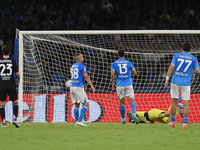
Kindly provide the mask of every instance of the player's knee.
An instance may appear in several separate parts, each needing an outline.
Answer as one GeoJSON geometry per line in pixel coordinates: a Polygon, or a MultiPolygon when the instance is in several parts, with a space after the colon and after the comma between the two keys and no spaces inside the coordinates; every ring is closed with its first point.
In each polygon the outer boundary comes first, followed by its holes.
{"type": "Polygon", "coordinates": [[[89,103],[87,102],[82,104],[84,105],[83,106],[89,107],[89,103]]]}
{"type": "Polygon", "coordinates": [[[128,97],[130,103],[135,103],[135,98],[133,97],[128,97]]]}
{"type": "Polygon", "coordinates": [[[120,104],[120,105],[124,105],[125,101],[125,98],[123,98],[119,100],[120,104]]]}

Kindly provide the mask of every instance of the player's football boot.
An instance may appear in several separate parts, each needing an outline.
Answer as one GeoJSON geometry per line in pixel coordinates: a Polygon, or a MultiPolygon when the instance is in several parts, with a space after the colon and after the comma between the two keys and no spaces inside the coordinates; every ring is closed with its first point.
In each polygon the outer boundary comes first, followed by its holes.
{"type": "Polygon", "coordinates": [[[3,122],[2,124],[2,128],[5,128],[6,126],[6,122],[3,122]]]}
{"type": "Polygon", "coordinates": [[[120,118],[120,121],[124,124],[126,124],[125,118],[120,118]]]}
{"type": "Polygon", "coordinates": [[[75,125],[76,126],[88,127],[87,126],[87,125],[81,122],[79,122],[77,121],[75,125]]]}
{"type": "Polygon", "coordinates": [[[175,127],[175,123],[169,122],[169,127],[170,125],[173,129],[175,127]]]}
{"type": "Polygon", "coordinates": [[[17,128],[21,127],[20,126],[16,121],[13,121],[13,125],[17,128]]]}
{"type": "Polygon", "coordinates": [[[183,129],[187,129],[187,125],[183,125],[182,128],[183,129]]]}
{"type": "Polygon", "coordinates": [[[135,114],[133,114],[132,117],[134,120],[135,124],[137,124],[138,126],[139,122],[139,121],[135,114]]]}

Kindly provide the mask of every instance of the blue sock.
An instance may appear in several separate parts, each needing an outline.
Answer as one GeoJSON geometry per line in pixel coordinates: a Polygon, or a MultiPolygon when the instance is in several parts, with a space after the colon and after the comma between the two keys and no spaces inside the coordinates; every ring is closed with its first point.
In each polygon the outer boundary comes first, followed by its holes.
{"type": "Polygon", "coordinates": [[[174,122],[175,122],[175,119],[176,115],[174,115],[170,114],[171,118],[171,121],[174,122]]]}
{"type": "Polygon", "coordinates": [[[74,110],[74,116],[76,123],[78,121],[79,113],[79,108],[75,107],[74,110]]]}
{"type": "Polygon", "coordinates": [[[131,104],[132,113],[135,114],[136,114],[136,105],[133,101],[131,104]]]}
{"type": "Polygon", "coordinates": [[[87,111],[88,107],[84,106],[83,106],[81,110],[80,115],[78,119],[78,122],[81,122],[83,119],[87,111]]]}
{"type": "Polygon", "coordinates": [[[183,123],[187,124],[189,116],[185,117],[187,116],[184,116],[183,123]]]}
{"type": "Polygon", "coordinates": [[[125,116],[125,105],[120,105],[120,110],[121,116],[124,120],[125,116]]]}

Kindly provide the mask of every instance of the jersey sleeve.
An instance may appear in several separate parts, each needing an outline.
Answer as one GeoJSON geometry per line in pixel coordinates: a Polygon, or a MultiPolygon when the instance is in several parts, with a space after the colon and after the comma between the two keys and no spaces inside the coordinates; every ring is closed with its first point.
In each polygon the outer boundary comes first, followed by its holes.
{"type": "Polygon", "coordinates": [[[114,66],[114,63],[112,63],[111,66],[111,71],[115,71],[116,70],[114,66]]]}
{"type": "Polygon", "coordinates": [[[81,68],[82,72],[83,73],[87,73],[87,72],[86,68],[83,64],[81,68]]]}
{"type": "Polygon", "coordinates": [[[135,69],[132,63],[130,61],[129,63],[130,69],[133,70],[135,69]]]}
{"type": "Polygon", "coordinates": [[[170,118],[167,117],[163,117],[165,118],[162,118],[161,122],[163,123],[167,123],[167,120],[170,118]]]}
{"type": "Polygon", "coordinates": [[[195,56],[194,66],[194,70],[199,69],[199,65],[196,57],[195,56]]]}
{"type": "Polygon", "coordinates": [[[15,60],[13,58],[13,71],[16,72],[14,73],[19,72],[18,67],[18,66],[15,60]]]}
{"type": "Polygon", "coordinates": [[[174,55],[172,60],[171,63],[171,64],[175,66],[176,62],[176,55],[174,55]]]}

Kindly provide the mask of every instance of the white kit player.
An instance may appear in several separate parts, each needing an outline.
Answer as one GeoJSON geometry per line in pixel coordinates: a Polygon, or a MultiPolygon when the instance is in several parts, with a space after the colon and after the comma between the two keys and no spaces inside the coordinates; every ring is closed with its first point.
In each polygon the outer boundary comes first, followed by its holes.
{"type": "Polygon", "coordinates": [[[120,121],[124,124],[126,123],[125,118],[125,106],[124,104],[125,100],[125,96],[127,96],[129,100],[131,107],[133,115],[132,117],[137,125],[139,122],[136,116],[136,107],[134,94],[133,85],[132,87],[133,82],[132,80],[131,73],[133,72],[134,75],[137,75],[137,73],[131,62],[125,59],[125,53],[123,50],[119,50],[121,51],[118,51],[119,59],[111,64],[111,75],[112,89],[115,90],[115,82],[114,84],[115,75],[116,73],[116,83],[117,95],[120,102],[119,108],[121,116],[120,121]]]}
{"type": "Polygon", "coordinates": [[[72,82],[70,88],[70,93],[72,100],[73,103],[75,104],[74,115],[76,123],[75,125],[78,126],[87,126],[86,124],[82,123],[82,121],[86,113],[89,106],[88,99],[86,94],[84,90],[84,87],[85,79],[89,85],[90,85],[93,92],[95,92],[95,89],[91,82],[91,81],[87,73],[86,68],[82,63],[84,59],[82,54],[80,53],[78,53],[74,55],[74,60],[75,58],[76,63],[72,65],[71,70],[70,68],[71,74],[71,78],[72,82]],[[81,111],[79,116],[79,108],[81,102],[83,105],[81,111]]]}
{"type": "Polygon", "coordinates": [[[191,47],[189,43],[184,43],[182,49],[183,51],[184,52],[175,54],[172,60],[171,65],[168,70],[166,79],[165,83],[165,87],[168,87],[169,81],[168,81],[171,74],[173,73],[170,92],[172,101],[171,104],[171,118],[172,124],[171,122],[170,126],[175,127],[175,126],[176,104],[180,93],[182,98],[184,107],[183,120],[183,124],[182,129],[187,129],[187,125],[189,114],[189,105],[190,95],[191,81],[192,73],[193,69],[196,70],[197,74],[200,74],[199,64],[198,63],[197,58],[189,53],[191,51],[191,47]]]}

